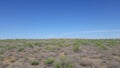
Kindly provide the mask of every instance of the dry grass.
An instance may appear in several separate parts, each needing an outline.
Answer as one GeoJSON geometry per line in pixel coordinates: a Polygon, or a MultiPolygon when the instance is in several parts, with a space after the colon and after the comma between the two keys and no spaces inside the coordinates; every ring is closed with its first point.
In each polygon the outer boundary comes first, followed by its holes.
{"type": "Polygon", "coordinates": [[[51,39],[35,40],[31,40],[17,39],[15,40],[0,40],[0,68],[120,68],[119,63],[120,65],[120,40],[118,39],[114,40],[110,39],[109,40],[103,39],[99,40],[75,39],[51,39]]]}

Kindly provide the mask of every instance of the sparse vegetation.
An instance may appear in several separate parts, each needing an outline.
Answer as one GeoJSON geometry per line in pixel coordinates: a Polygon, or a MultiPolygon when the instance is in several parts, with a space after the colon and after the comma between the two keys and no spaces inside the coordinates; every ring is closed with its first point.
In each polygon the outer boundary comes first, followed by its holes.
{"type": "Polygon", "coordinates": [[[39,61],[35,60],[34,60],[29,63],[32,65],[39,65],[39,61]]]}
{"type": "Polygon", "coordinates": [[[50,57],[46,59],[45,64],[52,64],[54,62],[54,58],[52,57],[50,57]]]}
{"type": "Polygon", "coordinates": [[[97,67],[101,67],[101,63],[102,64],[104,64],[102,67],[102,68],[111,67],[117,66],[115,67],[120,68],[119,63],[120,65],[119,59],[120,61],[120,40],[118,39],[114,40],[110,39],[99,39],[101,40],[89,39],[90,40],[86,39],[51,39],[35,40],[31,40],[17,39],[15,40],[0,40],[0,68],[13,68],[12,65],[17,66],[17,65],[22,66],[19,68],[28,68],[32,66],[34,68],[38,67],[43,68],[43,67],[50,68],[78,68],[82,67],[86,68],[88,67],[95,68],[95,66],[97,67]],[[104,62],[106,63],[103,63],[104,62]],[[109,63],[110,62],[112,63],[109,63]],[[98,65],[95,65],[96,64],[98,65]]]}
{"type": "Polygon", "coordinates": [[[33,48],[33,44],[32,43],[28,43],[27,46],[33,48]]]}
{"type": "Polygon", "coordinates": [[[24,50],[25,49],[22,47],[17,50],[20,52],[24,50]]]}
{"type": "Polygon", "coordinates": [[[80,44],[76,43],[78,44],[75,43],[73,46],[73,51],[76,52],[80,50],[80,44]]]}
{"type": "Polygon", "coordinates": [[[61,68],[61,64],[60,61],[56,61],[55,63],[54,61],[54,68],[61,68]]]}
{"type": "Polygon", "coordinates": [[[100,42],[96,42],[97,47],[99,47],[101,49],[105,49],[107,48],[103,45],[104,44],[100,42]]]}
{"type": "Polygon", "coordinates": [[[59,60],[54,62],[54,68],[73,68],[73,66],[71,62],[70,63],[70,59],[64,56],[61,56],[59,60]]]}
{"type": "Polygon", "coordinates": [[[12,45],[10,45],[6,48],[9,50],[16,48],[16,46],[12,45]]]}
{"type": "Polygon", "coordinates": [[[44,49],[52,51],[54,48],[49,46],[45,46],[47,47],[44,49]]]}
{"type": "Polygon", "coordinates": [[[79,51],[80,47],[79,49],[80,46],[78,45],[74,45],[73,48],[74,53],[75,52],[79,51]]]}
{"type": "Polygon", "coordinates": [[[0,55],[0,60],[3,60],[4,59],[4,55],[0,55]]]}
{"type": "Polygon", "coordinates": [[[0,52],[0,54],[3,54],[5,51],[5,49],[1,49],[0,52]]]}

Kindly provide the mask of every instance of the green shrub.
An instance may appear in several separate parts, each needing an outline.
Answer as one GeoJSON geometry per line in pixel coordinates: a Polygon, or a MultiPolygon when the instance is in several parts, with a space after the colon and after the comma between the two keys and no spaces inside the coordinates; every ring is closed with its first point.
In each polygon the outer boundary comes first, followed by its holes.
{"type": "Polygon", "coordinates": [[[31,43],[30,43],[25,44],[29,47],[33,48],[33,44],[31,43]]]}
{"type": "Polygon", "coordinates": [[[76,52],[80,50],[80,45],[73,45],[73,51],[76,52]]]}
{"type": "Polygon", "coordinates": [[[23,46],[22,48],[19,48],[18,51],[20,52],[24,50],[23,46]]]}
{"type": "Polygon", "coordinates": [[[55,63],[54,61],[54,68],[61,68],[61,63],[56,61],[55,63]]]}
{"type": "Polygon", "coordinates": [[[82,45],[82,40],[76,40],[73,44],[73,51],[76,52],[80,50],[80,46],[82,45]]]}
{"type": "Polygon", "coordinates": [[[43,42],[35,42],[34,45],[41,46],[42,43],[43,45],[43,42]]]}
{"type": "Polygon", "coordinates": [[[4,54],[5,50],[3,49],[1,49],[0,52],[0,54],[4,54]]]}
{"type": "Polygon", "coordinates": [[[64,44],[64,46],[65,46],[68,47],[66,46],[71,46],[71,44],[64,44]]]}
{"type": "Polygon", "coordinates": [[[16,46],[12,45],[10,45],[6,48],[9,50],[16,48],[16,46]]]}
{"type": "Polygon", "coordinates": [[[53,57],[49,57],[51,58],[46,59],[45,64],[52,64],[54,62],[54,58],[53,57]]]}
{"type": "Polygon", "coordinates": [[[53,48],[49,46],[46,46],[45,49],[49,50],[53,50],[53,48]]]}
{"type": "Polygon", "coordinates": [[[33,65],[39,65],[39,61],[35,60],[33,62],[32,60],[30,64],[33,65]]]}
{"type": "Polygon", "coordinates": [[[54,64],[54,68],[73,68],[73,66],[71,62],[67,57],[63,56],[62,56],[59,61],[55,61],[54,64]]]}
{"type": "Polygon", "coordinates": [[[99,47],[101,49],[106,49],[106,48],[102,43],[98,42],[96,42],[97,47],[99,47]]]}

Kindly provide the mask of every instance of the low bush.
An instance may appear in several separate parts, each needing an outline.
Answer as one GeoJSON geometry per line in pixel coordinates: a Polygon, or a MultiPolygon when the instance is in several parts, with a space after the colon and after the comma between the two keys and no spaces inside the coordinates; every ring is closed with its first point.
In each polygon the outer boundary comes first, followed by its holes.
{"type": "Polygon", "coordinates": [[[34,60],[29,63],[32,65],[39,65],[39,61],[35,60],[34,60]]]}
{"type": "Polygon", "coordinates": [[[47,58],[45,61],[45,64],[52,64],[54,62],[54,58],[53,57],[49,57],[51,58],[47,58]]]}
{"type": "Polygon", "coordinates": [[[73,68],[73,66],[71,62],[67,57],[63,56],[60,58],[60,60],[54,62],[54,68],[73,68]]]}

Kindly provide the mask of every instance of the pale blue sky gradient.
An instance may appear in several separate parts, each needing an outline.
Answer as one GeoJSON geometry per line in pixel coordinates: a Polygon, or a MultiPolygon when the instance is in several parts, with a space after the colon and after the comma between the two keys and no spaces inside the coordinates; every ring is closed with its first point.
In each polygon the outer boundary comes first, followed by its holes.
{"type": "Polygon", "coordinates": [[[27,39],[32,38],[36,39],[47,38],[120,38],[120,1],[118,0],[0,0],[0,39],[20,39],[18,38],[27,39]]]}

